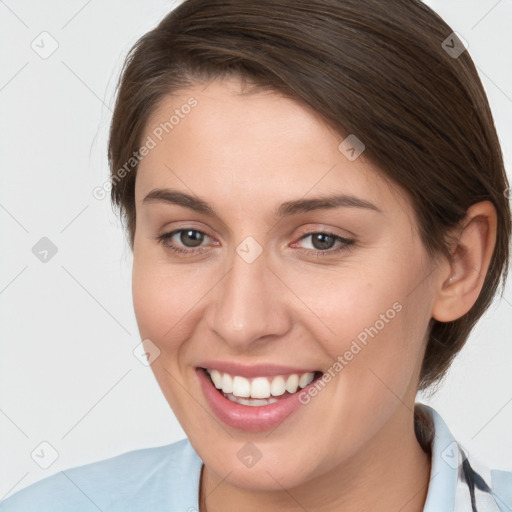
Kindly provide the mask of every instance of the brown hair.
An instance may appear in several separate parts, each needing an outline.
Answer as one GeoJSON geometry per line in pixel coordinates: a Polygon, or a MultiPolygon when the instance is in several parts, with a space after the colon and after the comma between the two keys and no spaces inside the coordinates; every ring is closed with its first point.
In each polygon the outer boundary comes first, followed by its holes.
{"type": "Polygon", "coordinates": [[[135,228],[134,186],[138,161],[131,156],[138,150],[148,118],[165,95],[194,84],[233,74],[259,87],[276,91],[311,106],[340,134],[355,134],[366,146],[364,156],[378,166],[384,175],[407,192],[415,211],[422,240],[430,254],[447,253],[446,234],[460,222],[471,204],[488,199],[496,208],[498,220],[497,242],[481,293],[470,312],[455,321],[444,323],[432,320],[420,381],[420,389],[425,389],[443,376],[457,352],[462,348],[473,326],[489,305],[501,281],[507,275],[511,221],[507,195],[508,185],[500,146],[488,102],[474,65],[466,50],[457,57],[448,53],[444,41],[452,48],[459,40],[449,39],[453,31],[438,15],[418,0],[276,0],[186,0],[160,22],[157,27],[141,37],[128,54],[120,77],[108,148],[112,187],[111,198],[126,224],[132,248],[135,228]]]}

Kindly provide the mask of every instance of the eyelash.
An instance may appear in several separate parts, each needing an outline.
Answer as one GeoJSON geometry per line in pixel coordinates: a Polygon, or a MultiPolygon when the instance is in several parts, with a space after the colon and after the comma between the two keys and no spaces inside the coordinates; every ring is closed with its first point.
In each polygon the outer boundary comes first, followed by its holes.
{"type": "MultiPolygon", "coordinates": [[[[313,231],[307,233],[300,237],[299,241],[316,234],[320,234],[327,235],[334,238],[336,242],[340,242],[337,248],[324,250],[314,249],[298,249],[300,252],[318,257],[322,257],[339,253],[339,252],[351,249],[355,241],[352,239],[348,239],[327,231],[313,231]]],[[[192,231],[204,235],[208,237],[208,235],[200,230],[187,228],[183,228],[156,236],[155,239],[166,248],[180,254],[193,255],[202,253],[207,249],[203,247],[192,249],[184,249],[174,245],[170,245],[166,242],[177,234],[186,231],[192,231]]]]}

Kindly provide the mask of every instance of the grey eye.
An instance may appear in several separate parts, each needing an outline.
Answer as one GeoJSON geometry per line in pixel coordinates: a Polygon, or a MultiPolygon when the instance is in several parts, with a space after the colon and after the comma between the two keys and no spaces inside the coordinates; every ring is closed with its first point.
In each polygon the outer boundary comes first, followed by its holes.
{"type": "Polygon", "coordinates": [[[333,236],[325,233],[315,233],[310,235],[313,247],[318,250],[327,250],[333,247],[337,239],[333,236]]]}
{"type": "Polygon", "coordinates": [[[179,234],[179,239],[182,244],[187,247],[195,247],[200,246],[204,240],[205,234],[196,230],[181,230],[175,234],[179,234]]]}

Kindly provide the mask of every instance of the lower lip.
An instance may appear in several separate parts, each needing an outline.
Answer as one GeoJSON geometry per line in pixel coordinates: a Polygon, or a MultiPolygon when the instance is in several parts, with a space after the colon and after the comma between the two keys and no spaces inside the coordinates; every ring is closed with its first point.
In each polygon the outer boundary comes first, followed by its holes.
{"type": "Polygon", "coordinates": [[[229,426],[247,431],[261,431],[275,427],[303,405],[299,399],[299,395],[316,382],[316,379],[306,387],[296,393],[271,404],[262,406],[246,406],[232,401],[226,398],[214,385],[204,369],[198,367],[196,371],[200,380],[202,389],[211,408],[220,420],[229,426]]]}

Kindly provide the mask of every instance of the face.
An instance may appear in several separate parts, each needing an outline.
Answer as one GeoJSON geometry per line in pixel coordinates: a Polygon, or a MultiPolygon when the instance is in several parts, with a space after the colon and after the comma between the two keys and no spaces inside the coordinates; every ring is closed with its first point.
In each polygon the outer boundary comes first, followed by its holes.
{"type": "Polygon", "coordinates": [[[140,334],[154,358],[151,367],[166,398],[205,466],[234,485],[259,490],[296,486],[320,476],[334,468],[355,463],[370,446],[387,446],[400,441],[400,425],[410,420],[433,302],[433,265],[421,243],[410,203],[399,188],[389,183],[363,155],[356,158],[338,148],[343,139],[305,106],[272,92],[242,93],[237,79],[225,79],[183,90],[165,98],[150,118],[142,141],[154,141],[140,164],[136,180],[136,221],[133,268],[133,299],[140,334]]]}

